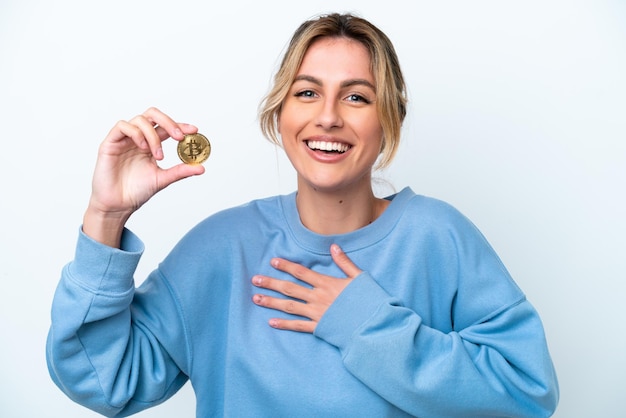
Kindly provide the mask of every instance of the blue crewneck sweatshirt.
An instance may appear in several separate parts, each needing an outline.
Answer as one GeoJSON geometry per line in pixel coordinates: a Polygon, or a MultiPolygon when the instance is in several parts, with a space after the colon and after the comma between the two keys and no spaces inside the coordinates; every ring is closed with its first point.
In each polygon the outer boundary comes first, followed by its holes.
{"type": "Polygon", "coordinates": [[[120,250],[106,247],[80,233],[74,260],[65,267],[54,299],[47,351],[50,374],[57,385],[74,400],[107,416],[128,415],[167,400],[189,379],[197,397],[197,417],[397,417],[412,416],[429,417],[482,416],[539,417],[552,415],[558,399],[558,387],[540,319],[485,239],[470,221],[445,202],[417,195],[407,188],[395,195],[385,212],[374,223],[350,233],[331,236],[315,234],[301,224],[293,194],[254,201],[210,216],[186,234],[154,272],[136,290],[132,277],[144,247],[140,240],[125,229],[120,250]],[[297,280],[269,266],[271,257],[283,257],[324,274],[345,277],[330,257],[330,244],[338,243],[363,273],[348,286],[321,319],[313,335],[273,329],[266,324],[270,318],[285,314],[259,307],[250,300],[259,291],[250,281],[256,273],[293,281],[297,280]]]}

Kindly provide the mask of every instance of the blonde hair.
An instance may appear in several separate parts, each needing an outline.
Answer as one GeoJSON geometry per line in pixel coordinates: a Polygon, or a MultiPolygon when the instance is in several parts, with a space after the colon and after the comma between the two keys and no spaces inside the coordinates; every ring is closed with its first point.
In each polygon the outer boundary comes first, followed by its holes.
{"type": "Polygon", "coordinates": [[[406,114],[407,99],[405,82],[393,44],[383,32],[366,20],[350,14],[341,14],[333,13],[305,21],[295,32],[284,55],[280,66],[274,77],[274,84],[261,103],[259,114],[260,127],[265,138],[280,146],[278,122],[283,103],[295,78],[304,56],[310,46],[317,40],[323,37],[343,37],[357,41],[364,45],[369,52],[371,63],[371,71],[375,81],[377,110],[383,133],[380,152],[382,155],[378,163],[378,168],[383,168],[389,165],[398,149],[401,133],[401,127],[406,114]]]}

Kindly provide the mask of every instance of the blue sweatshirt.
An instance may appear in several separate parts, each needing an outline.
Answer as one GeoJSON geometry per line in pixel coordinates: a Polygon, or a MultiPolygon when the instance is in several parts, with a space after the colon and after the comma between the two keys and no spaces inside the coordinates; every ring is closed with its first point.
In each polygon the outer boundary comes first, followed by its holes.
{"type": "Polygon", "coordinates": [[[395,195],[386,211],[374,223],[348,234],[330,236],[315,234],[301,225],[293,194],[260,200],[212,215],[191,230],[137,289],[132,278],[144,246],[137,237],[125,229],[120,250],[104,246],[80,233],[74,260],[65,267],[54,298],[47,350],[48,368],[55,383],[73,400],[107,416],[128,415],[163,402],[190,379],[197,398],[197,417],[496,417],[543,417],[552,415],[558,400],[558,385],[539,317],[475,226],[447,203],[417,195],[407,188],[395,195]],[[347,287],[322,318],[313,334],[276,330],[267,325],[269,318],[286,314],[256,306],[251,299],[260,290],[252,285],[251,278],[258,273],[293,281],[297,280],[270,267],[271,257],[283,257],[325,274],[346,277],[330,259],[330,244],[337,243],[364,272],[347,287]]]}

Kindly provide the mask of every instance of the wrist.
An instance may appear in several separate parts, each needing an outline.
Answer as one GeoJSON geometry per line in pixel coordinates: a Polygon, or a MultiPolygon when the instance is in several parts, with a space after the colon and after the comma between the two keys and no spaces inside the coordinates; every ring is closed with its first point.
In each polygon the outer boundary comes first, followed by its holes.
{"type": "Polygon", "coordinates": [[[125,224],[131,215],[119,212],[106,212],[89,205],[84,215],[82,228],[84,233],[91,238],[105,245],[116,248],[120,248],[121,239],[125,224]]]}

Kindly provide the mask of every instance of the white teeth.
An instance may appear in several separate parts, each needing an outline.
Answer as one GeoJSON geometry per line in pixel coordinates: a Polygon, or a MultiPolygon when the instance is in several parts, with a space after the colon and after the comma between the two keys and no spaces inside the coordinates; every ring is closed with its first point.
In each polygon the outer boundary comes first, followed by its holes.
{"type": "Polygon", "coordinates": [[[314,150],[331,151],[335,151],[341,153],[345,152],[351,147],[347,144],[337,142],[315,141],[306,141],[309,148],[314,150]]]}

